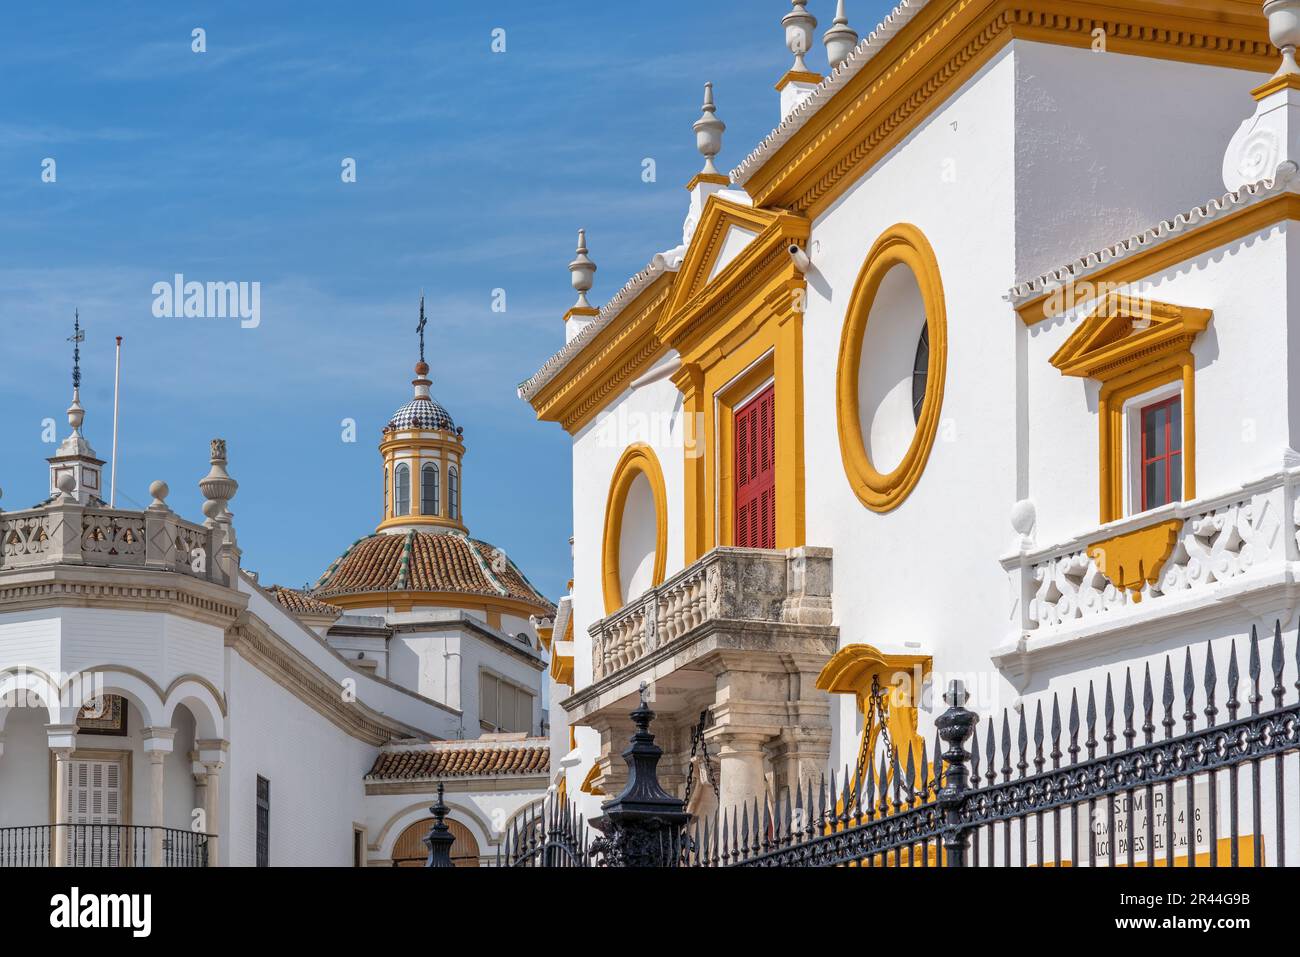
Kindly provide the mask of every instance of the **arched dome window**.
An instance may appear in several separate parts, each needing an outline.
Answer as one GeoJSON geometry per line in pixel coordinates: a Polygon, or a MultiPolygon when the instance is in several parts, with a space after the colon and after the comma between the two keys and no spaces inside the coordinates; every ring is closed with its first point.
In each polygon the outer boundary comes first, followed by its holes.
{"type": "Polygon", "coordinates": [[[440,488],[440,471],[438,465],[434,463],[423,465],[421,476],[421,514],[438,516],[439,512],[440,488]]]}
{"type": "Polygon", "coordinates": [[[385,466],[384,473],[383,504],[383,511],[385,519],[389,516],[390,488],[390,470],[385,466]]]}
{"type": "Polygon", "coordinates": [[[460,480],[458,468],[450,465],[448,472],[448,507],[449,519],[460,521],[460,480]]]}
{"type": "Polygon", "coordinates": [[[395,475],[395,515],[406,515],[410,513],[411,501],[410,467],[405,462],[396,466],[395,475]]]}

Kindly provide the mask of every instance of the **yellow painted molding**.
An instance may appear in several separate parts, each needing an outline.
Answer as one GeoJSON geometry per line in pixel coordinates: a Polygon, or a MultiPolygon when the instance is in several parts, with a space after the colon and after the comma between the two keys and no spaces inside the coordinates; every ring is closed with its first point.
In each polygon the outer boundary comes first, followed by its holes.
{"type": "Polygon", "coordinates": [[[730,181],[729,177],[723,174],[698,173],[686,184],[685,188],[688,192],[694,190],[698,185],[705,184],[714,184],[722,186],[726,186],[730,185],[730,181]]]}
{"type": "Polygon", "coordinates": [[[528,619],[531,615],[552,614],[554,610],[542,605],[504,596],[475,595],[468,593],[381,589],[373,591],[353,592],[345,594],[324,594],[321,599],[346,610],[392,606],[396,609],[409,611],[419,607],[440,607],[482,612],[486,617],[493,612],[528,619]]]}
{"type": "Polygon", "coordinates": [[[556,654],[552,657],[550,669],[550,676],[557,683],[572,686],[574,679],[574,657],[556,654]]]}
{"type": "Polygon", "coordinates": [[[1013,39],[1091,50],[1097,29],[1105,32],[1107,55],[1132,55],[1272,74],[1279,56],[1268,40],[1267,23],[1257,4],[1243,0],[1146,0],[1122,4],[1104,0],[942,0],[928,4],[789,139],[749,175],[744,185],[757,206],[779,207],[815,218],[827,209],[859,176],[902,141],[1013,39]]]}
{"type": "Polygon", "coordinates": [[[638,476],[644,475],[650,486],[655,512],[655,554],[651,584],[656,587],[664,581],[667,552],[667,496],[662,470],[655,452],[648,445],[634,444],[626,449],[614,470],[606,504],[602,556],[603,571],[602,576],[606,614],[612,614],[623,606],[620,552],[624,513],[627,497],[633,483],[638,476]]]}
{"type": "Polygon", "coordinates": [[[1176,518],[1093,544],[1087,548],[1087,553],[1096,563],[1099,570],[1118,589],[1130,591],[1136,601],[1140,601],[1143,584],[1155,584],[1158,580],[1161,569],[1172,553],[1183,523],[1176,518]]]}
{"type": "Polygon", "coordinates": [[[1261,201],[1240,211],[1189,229],[1153,248],[1119,259],[1073,283],[1072,297],[1062,296],[1062,290],[1053,290],[1026,301],[1017,307],[1017,313],[1026,325],[1032,325],[1065,312],[1070,303],[1082,303],[1117,287],[1124,287],[1284,221],[1300,219],[1300,195],[1285,193],[1261,201]]]}
{"type": "Polygon", "coordinates": [[[1125,429],[1123,419],[1125,401],[1177,380],[1182,384],[1182,430],[1183,498],[1196,497],[1195,360],[1190,346],[1212,319],[1212,311],[1112,294],[1104,299],[1067,339],[1049,361],[1065,375],[1090,378],[1102,383],[1098,398],[1099,442],[1099,521],[1103,524],[1123,517],[1125,429]]]}
{"type": "Polygon", "coordinates": [[[596,779],[600,776],[600,767],[597,761],[591,768],[585,777],[580,787],[580,791],[587,794],[595,796],[605,796],[605,792],[595,784],[596,779]]]}
{"type": "Polygon", "coordinates": [[[557,422],[572,436],[588,425],[607,404],[665,353],[666,347],[655,335],[656,323],[676,280],[676,272],[665,272],[647,285],[615,318],[578,352],[564,372],[544,387],[530,401],[539,420],[557,422]]]}
{"type": "Polygon", "coordinates": [[[582,317],[593,318],[599,316],[599,309],[592,307],[580,307],[576,306],[571,308],[563,315],[563,319],[566,323],[571,317],[582,317]]]}
{"type": "Polygon", "coordinates": [[[1290,74],[1284,75],[1272,78],[1267,82],[1252,90],[1252,95],[1257,101],[1261,100],[1274,93],[1285,89],[1300,90],[1300,75],[1290,74]]]}
{"type": "Polygon", "coordinates": [[[909,224],[898,224],[886,231],[874,244],[858,277],[848,305],[840,343],[836,385],[838,429],[843,466],[852,489],[864,506],[876,512],[888,512],[902,503],[919,482],[932,448],[942,407],[948,352],[945,299],[938,264],[931,246],[919,229],[909,224]],[[929,338],[929,355],[926,393],[910,446],[896,468],[884,474],[872,464],[862,432],[859,383],[861,354],[872,307],[884,276],[894,267],[901,264],[912,270],[924,302],[929,338]]]}
{"type": "Polygon", "coordinates": [[[775,85],[775,89],[779,92],[792,83],[798,82],[801,83],[818,84],[822,82],[823,76],[817,72],[809,71],[792,70],[787,71],[775,85]]]}

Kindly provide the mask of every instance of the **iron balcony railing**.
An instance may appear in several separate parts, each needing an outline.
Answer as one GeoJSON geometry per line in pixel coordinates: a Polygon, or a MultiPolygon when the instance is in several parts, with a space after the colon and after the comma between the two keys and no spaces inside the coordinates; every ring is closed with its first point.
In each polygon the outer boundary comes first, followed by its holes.
{"type": "Polygon", "coordinates": [[[153,867],[155,845],[160,856],[158,867],[207,867],[209,835],[175,828],[110,824],[48,824],[0,827],[0,867],[153,867]]]}

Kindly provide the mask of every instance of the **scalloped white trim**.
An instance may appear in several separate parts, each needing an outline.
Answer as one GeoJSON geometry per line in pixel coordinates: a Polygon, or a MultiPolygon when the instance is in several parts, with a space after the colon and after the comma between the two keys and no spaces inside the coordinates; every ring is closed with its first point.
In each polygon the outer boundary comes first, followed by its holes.
{"type": "Polygon", "coordinates": [[[876,56],[883,47],[924,8],[929,4],[930,0],[902,0],[817,87],[812,90],[800,103],[729,175],[733,183],[744,185],[757,169],[774,153],[778,150],[859,71],[876,56]]]}
{"type": "Polygon", "coordinates": [[[1078,280],[1110,264],[1156,247],[1179,235],[1194,230],[1203,224],[1249,207],[1267,198],[1286,192],[1296,177],[1297,165],[1289,161],[1280,165],[1272,178],[1248,185],[1179,214],[1127,239],[1084,256],[1012,287],[1003,298],[1017,307],[1064,284],[1078,280]]]}

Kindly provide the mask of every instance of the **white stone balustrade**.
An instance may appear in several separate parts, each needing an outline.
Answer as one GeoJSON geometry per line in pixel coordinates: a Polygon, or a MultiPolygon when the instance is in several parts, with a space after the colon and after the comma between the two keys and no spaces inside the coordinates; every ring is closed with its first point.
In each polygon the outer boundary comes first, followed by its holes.
{"type": "Polygon", "coordinates": [[[652,653],[713,621],[762,621],[817,625],[831,625],[831,550],[807,547],[787,550],[716,548],[688,567],[612,615],[591,625],[594,682],[615,674],[652,653]]]}
{"type": "Polygon", "coordinates": [[[1126,616],[1161,608],[1171,611],[1186,600],[1194,600],[1213,589],[1245,588],[1256,573],[1283,572],[1300,557],[1300,503],[1295,495],[1300,487],[1300,469],[1291,469],[1248,484],[1233,493],[1171,505],[1095,528],[1072,540],[1040,548],[1030,546],[1001,560],[1010,577],[1013,596],[1012,618],[1028,638],[1104,620],[1120,623],[1126,616]],[[1107,579],[1097,562],[1088,553],[1091,546],[1171,520],[1181,522],[1172,552],[1164,562],[1154,583],[1145,583],[1136,596],[1107,579]]]}
{"type": "Polygon", "coordinates": [[[166,508],[150,508],[141,511],[88,507],[71,504],[52,504],[41,508],[15,512],[0,512],[0,570],[58,564],[78,564],[173,571],[210,581],[222,580],[215,558],[220,531],[185,521],[166,508]]]}

